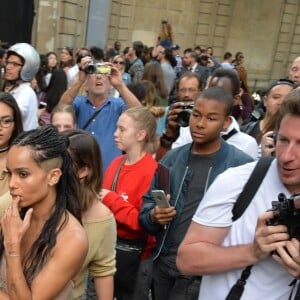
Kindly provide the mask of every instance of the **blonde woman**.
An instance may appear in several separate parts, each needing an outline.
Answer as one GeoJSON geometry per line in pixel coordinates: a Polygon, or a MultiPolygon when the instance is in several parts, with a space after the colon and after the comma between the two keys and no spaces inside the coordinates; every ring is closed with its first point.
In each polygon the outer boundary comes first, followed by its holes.
{"type": "Polygon", "coordinates": [[[129,74],[125,72],[125,60],[123,56],[122,55],[118,55],[114,57],[112,63],[121,73],[122,74],[122,78],[125,84],[127,85],[131,83],[131,78],[129,74]]]}
{"type": "Polygon", "coordinates": [[[156,121],[154,117],[146,107],[134,107],[123,112],[117,123],[117,128],[114,135],[116,144],[119,149],[126,153],[116,158],[110,165],[105,173],[103,184],[102,195],[103,203],[109,207],[114,214],[117,224],[117,231],[118,241],[136,248],[143,248],[142,255],[135,265],[139,269],[139,273],[129,272],[130,265],[127,270],[123,264],[131,260],[133,253],[129,253],[126,257],[126,261],[120,260],[117,252],[117,271],[115,277],[115,296],[117,300],[148,300],[148,293],[151,283],[152,258],[150,256],[155,245],[155,241],[152,236],[148,236],[139,224],[139,213],[142,203],[142,196],[148,190],[157,167],[157,162],[153,159],[151,154],[147,151],[149,144],[155,142],[156,121]],[[147,244],[144,248],[140,246],[143,241],[147,244]],[[128,282],[129,278],[133,280],[128,282]]]}

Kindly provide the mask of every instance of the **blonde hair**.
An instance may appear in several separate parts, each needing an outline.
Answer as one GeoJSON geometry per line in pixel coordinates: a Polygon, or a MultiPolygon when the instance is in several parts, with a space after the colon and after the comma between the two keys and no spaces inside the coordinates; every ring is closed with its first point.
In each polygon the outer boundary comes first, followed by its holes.
{"type": "Polygon", "coordinates": [[[52,123],[53,117],[55,114],[56,113],[62,112],[69,113],[72,117],[75,125],[76,121],[76,115],[73,106],[68,104],[57,104],[53,109],[50,115],[50,123],[52,123]]]}
{"type": "Polygon", "coordinates": [[[156,89],[154,85],[151,81],[147,80],[140,80],[141,84],[145,87],[145,98],[144,100],[145,102],[144,107],[145,105],[148,109],[156,104],[157,93],[156,89]]]}
{"type": "Polygon", "coordinates": [[[136,125],[137,130],[145,130],[146,134],[144,142],[144,145],[145,149],[148,149],[149,145],[153,145],[156,139],[156,120],[152,113],[150,112],[148,108],[141,106],[137,106],[139,107],[132,107],[124,111],[123,114],[125,114],[132,118],[136,125]]]}
{"type": "Polygon", "coordinates": [[[122,70],[124,73],[125,69],[125,60],[123,56],[119,54],[119,55],[114,56],[112,60],[112,63],[114,63],[114,61],[115,61],[120,58],[121,58],[124,63],[122,66],[122,70]]]}

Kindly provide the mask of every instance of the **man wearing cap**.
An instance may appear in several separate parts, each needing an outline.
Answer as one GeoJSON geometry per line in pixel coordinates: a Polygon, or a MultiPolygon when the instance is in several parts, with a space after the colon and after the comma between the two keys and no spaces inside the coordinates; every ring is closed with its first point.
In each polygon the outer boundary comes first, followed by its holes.
{"type": "Polygon", "coordinates": [[[40,60],[39,53],[30,44],[24,43],[18,43],[8,48],[5,72],[5,78],[4,91],[10,93],[16,100],[22,115],[23,128],[27,131],[35,128],[38,126],[37,99],[36,95],[30,85],[30,83],[38,71],[40,64],[40,60]]]}

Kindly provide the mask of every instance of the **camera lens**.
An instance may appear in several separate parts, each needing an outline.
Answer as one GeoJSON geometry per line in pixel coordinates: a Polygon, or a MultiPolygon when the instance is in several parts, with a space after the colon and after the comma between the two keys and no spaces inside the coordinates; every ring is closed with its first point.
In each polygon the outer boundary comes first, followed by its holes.
{"type": "Polygon", "coordinates": [[[182,127],[186,127],[189,126],[189,120],[193,107],[193,105],[188,105],[183,107],[182,106],[183,111],[179,113],[176,121],[177,121],[178,126],[182,127]]]}
{"type": "Polygon", "coordinates": [[[185,110],[183,111],[178,114],[177,123],[180,127],[187,127],[189,125],[190,111],[185,110]]]}
{"type": "Polygon", "coordinates": [[[96,69],[94,64],[88,64],[86,68],[85,67],[85,72],[88,74],[93,74],[94,73],[96,69]]]}

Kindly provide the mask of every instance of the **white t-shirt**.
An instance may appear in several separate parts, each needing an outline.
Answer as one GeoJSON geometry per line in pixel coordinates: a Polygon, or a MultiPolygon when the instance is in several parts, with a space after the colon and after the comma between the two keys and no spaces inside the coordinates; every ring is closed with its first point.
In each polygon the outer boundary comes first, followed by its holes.
{"type": "MultiPolygon", "coordinates": [[[[255,160],[259,159],[258,158],[258,146],[256,140],[251,136],[247,134],[240,131],[239,126],[237,122],[234,118],[235,117],[231,117],[232,121],[230,125],[227,129],[227,130],[221,133],[221,135],[226,134],[228,134],[232,129],[236,129],[237,133],[236,133],[226,140],[228,143],[234,146],[243,151],[249,155],[255,160]]],[[[180,134],[178,138],[172,145],[172,149],[178,147],[179,147],[192,142],[192,139],[189,126],[187,127],[181,127],[180,130],[180,134]]]]}
{"type": "Polygon", "coordinates": [[[79,67],[76,63],[75,65],[68,69],[67,74],[66,73],[67,77],[68,87],[71,87],[78,78],[79,68],[79,67]]]}
{"type": "Polygon", "coordinates": [[[37,97],[35,93],[31,87],[29,82],[26,82],[22,83],[17,87],[11,90],[10,93],[16,100],[16,102],[17,102],[22,115],[23,129],[26,131],[37,128],[38,124],[38,110],[37,97]]]}
{"type": "MultiPolygon", "coordinates": [[[[278,176],[276,159],[274,159],[262,183],[247,209],[237,221],[232,222],[232,209],[235,202],[241,192],[244,185],[247,181],[254,167],[255,162],[249,163],[235,168],[231,168],[227,170],[222,174],[218,176],[205,195],[200,204],[193,218],[193,222],[212,227],[231,227],[229,232],[222,244],[223,247],[253,243],[255,231],[258,216],[272,207],[271,201],[278,200],[278,193],[284,193],[287,197],[291,196],[281,182],[278,176]]],[[[270,257],[258,263],[252,267],[251,274],[247,281],[243,295],[241,299],[245,300],[264,299],[288,299],[291,289],[289,285],[293,279],[282,266],[273,260],[270,255],[270,257]]],[[[198,300],[224,300],[232,286],[236,283],[244,268],[232,270],[232,271],[203,276],[198,300]]]]}

